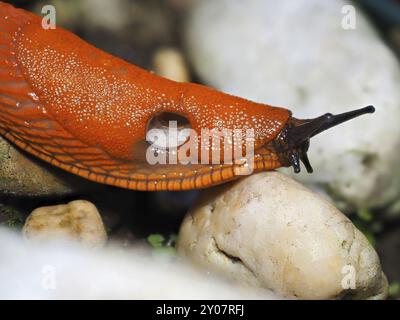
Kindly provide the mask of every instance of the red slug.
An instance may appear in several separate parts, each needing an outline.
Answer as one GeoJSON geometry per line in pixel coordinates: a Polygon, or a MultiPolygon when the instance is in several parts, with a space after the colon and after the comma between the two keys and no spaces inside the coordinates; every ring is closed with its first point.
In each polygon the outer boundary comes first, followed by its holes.
{"type": "MultiPolygon", "coordinates": [[[[300,120],[292,117],[289,110],[250,101],[220,92],[198,84],[175,82],[158,76],[106,53],[90,45],[73,34],[59,27],[55,29],[42,29],[42,17],[0,2],[0,134],[27,152],[69,172],[97,182],[136,190],[184,190],[212,186],[238,177],[240,170],[247,163],[239,161],[224,161],[224,155],[219,163],[148,163],[146,156],[150,144],[145,137],[152,126],[163,128],[164,122],[171,119],[178,120],[178,126],[190,128],[200,137],[202,129],[253,130],[252,140],[254,151],[253,172],[275,169],[284,166],[293,166],[296,172],[300,172],[300,159],[309,173],[313,171],[307,157],[309,138],[327,129],[362,114],[375,112],[372,106],[337,115],[326,114],[314,119],[300,120]]],[[[207,143],[195,139],[198,153],[207,143]]],[[[249,136],[239,141],[245,151],[249,136]]],[[[153,152],[171,152],[154,147],[153,152]]]]}

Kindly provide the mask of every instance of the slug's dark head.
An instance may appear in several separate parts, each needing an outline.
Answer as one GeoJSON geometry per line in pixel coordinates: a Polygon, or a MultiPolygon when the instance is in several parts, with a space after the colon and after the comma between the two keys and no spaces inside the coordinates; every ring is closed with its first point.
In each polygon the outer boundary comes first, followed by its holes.
{"type": "Polygon", "coordinates": [[[367,107],[336,115],[328,113],[314,119],[310,119],[302,120],[291,117],[284,128],[274,140],[273,145],[280,158],[281,162],[288,166],[293,166],[295,174],[300,172],[300,160],[301,160],[310,174],[314,171],[308,159],[307,154],[310,138],[330,128],[361,115],[374,112],[375,108],[372,106],[367,106],[367,107]]]}

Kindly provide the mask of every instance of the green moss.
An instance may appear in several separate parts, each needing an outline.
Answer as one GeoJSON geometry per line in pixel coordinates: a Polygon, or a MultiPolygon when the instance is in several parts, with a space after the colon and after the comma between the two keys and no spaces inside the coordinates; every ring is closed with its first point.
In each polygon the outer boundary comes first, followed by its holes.
{"type": "Polygon", "coordinates": [[[373,212],[371,210],[364,208],[357,210],[357,214],[360,219],[367,222],[371,222],[373,219],[373,212]]]}
{"type": "Polygon", "coordinates": [[[176,249],[175,248],[178,236],[175,234],[171,234],[167,237],[162,236],[164,235],[158,234],[152,234],[147,237],[147,241],[153,249],[153,252],[156,256],[175,257],[176,253],[176,249]]]}
{"type": "Polygon", "coordinates": [[[400,298],[400,282],[396,281],[394,282],[392,282],[389,286],[389,298],[397,299],[400,298]]]}
{"type": "Polygon", "coordinates": [[[161,234],[152,234],[147,237],[148,244],[149,243],[153,248],[160,248],[163,246],[163,242],[165,241],[164,235],[163,237],[161,234]]]}
{"type": "Polygon", "coordinates": [[[9,227],[15,229],[21,229],[23,225],[23,219],[19,211],[13,207],[0,204],[0,217],[4,217],[0,221],[0,225],[9,227]]]}

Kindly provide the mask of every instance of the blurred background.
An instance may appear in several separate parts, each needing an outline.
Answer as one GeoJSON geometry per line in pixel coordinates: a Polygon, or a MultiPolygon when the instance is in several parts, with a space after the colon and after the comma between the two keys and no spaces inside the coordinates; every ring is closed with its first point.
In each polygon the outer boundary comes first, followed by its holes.
{"type": "MultiPolygon", "coordinates": [[[[172,0],[45,0],[22,1],[5,1],[40,15],[43,5],[53,4],[57,11],[57,24],[71,31],[95,46],[139,66],[176,80],[197,82],[213,86],[219,89],[267,103],[287,99],[289,105],[296,105],[297,97],[308,94],[303,87],[297,90],[299,95],[292,98],[286,85],[291,79],[290,71],[277,68],[271,76],[283,83],[274,89],[275,95],[265,96],[266,89],[255,90],[255,81],[271,89],[268,76],[265,81],[260,61],[269,57],[271,62],[265,68],[271,71],[278,63],[302,63],[314,68],[318,68],[304,56],[298,54],[285,56],[285,50],[291,46],[302,47],[296,42],[319,41],[318,30],[331,30],[314,24],[299,11],[295,15],[300,20],[292,23],[308,25],[309,29],[296,28],[296,34],[292,39],[289,34],[277,34],[276,40],[270,32],[263,33],[266,28],[272,28],[283,20],[269,19],[271,12],[264,17],[261,1],[252,1],[251,9],[224,9],[228,1],[216,1],[172,0]],[[316,37],[309,34],[312,29],[316,30],[316,37]],[[240,33],[244,30],[252,30],[250,34],[240,33]],[[248,19],[236,16],[241,12],[248,19]],[[260,65],[260,71],[250,67],[260,65]],[[240,50],[240,46],[246,47],[246,52],[240,50]]],[[[86,199],[96,204],[102,214],[111,239],[119,240],[126,246],[139,243],[143,245],[168,250],[173,254],[175,240],[184,214],[196,198],[198,192],[139,192],[92,184],[88,190],[74,192],[70,195],[48,195],[26,196],[5,191],[0,197],[0,223],[13,228],[20,228],[27,215],[34,209],[41,206],[61,203],[77,199],[86,199]]],[[[400,216],[399,187],[398,158],[390,152],[398,154],[398,150],[384,151],[378,155],[393,162],[381,162],[380,167],[370,167],[376,174],[355,191],[347,186],[335,189],[340,182],[325,188],[326,182],[307,181],[319,192],[322,188],[336,205],[344,211],[368,238],[378,251],[384,270],[390,281],[390,298],[400,298],[400,216]],[[370,203],[371,194],[384,193],[370,203]],[[356,193],[367,193],[366,200],[356,193]],[[388,169],[383,175],[381,167],[388,169]]],[[[400,0],[360,0],[347,3],[355,6],[357,14],[356,37],[361,40],[348,46],[346,41],[334,43],[325,59],[331,59],[336,73],[348,51],[353,64],[359,62],[368,67],[375,65],[373,72],[380,75],[371,80],[372,85],[376,82],[390,82],[380,94],[390,100],[393,93],[393,109],[388,108],[386,116],[399,123],[400,103],[398,96],[400,81],[398,67],[390,55],[400,58],[400,0]],[[362,49],[366,57],[371,56],[371,63],[355,53],[362,49]],[[356,49],[349,49],[353,44],[356,49]],[[397,114],[389,110],[397,110],[397,114]]],[[[383,132],[377,144],[399,146],[398,131],[383,132]]],[[[330,174],[323,163],[317,165],[313,175],[326,177],[330,182],[330,174]]],[[[321,109],[318,113],[311,107],[294,110],[307,116],[332,110],[321,109]]],[[[335,104],[342,104],[341,84],[333,82],[329,86],[337,86],[335,104]]],[[[356,80],[345,84],[353,91],[359,90],[356,80]]],[[[337,26],[349,11],[337,12],[337,26]]],[[[313,90],[313,96],[323,95],[324,89],[316,86],[313,90]]],[[[349,140],[354,134],[347,129],[343,129],[349,140]]],[[[358,144],[365,144],[365,150],[370,147],[360,136],[358,144]]],[[[323,21],[330,21],[322,8],[323,21]]],[[[357,180],[362,181],[360,173],[355,168],[357,180]]],[[[369,152],[362,160],[368,162],[371,157],[369,152]]],[[[289,1],[282,1],[282,5],[290,6],[289,1]]],[[[284,32],[285,28],[276,26],[277,30],[284,32]]],[[[317,154],[311,157],[311,162],[316,161],[317,154]]],[[[351,29],[351,20],[344,23],[351,29]]],[[[333,175],[342,170],[333,168],[333,175]]],[[[284,13],[277,9],[276,15],[289,13],[284,13]]],[[[73,183],[78,184],[83,181],[76,179],[73,183]]],[[[348,74],[343,71],[342,77],[346,78],[348,74]]],[[[341,134],[339,129],[332,136],[341,134]]],[[[351,106],[343,105],[344,111],[351,106]]],[[[385,124],[377,129],[384,130],[385,124]]]]}

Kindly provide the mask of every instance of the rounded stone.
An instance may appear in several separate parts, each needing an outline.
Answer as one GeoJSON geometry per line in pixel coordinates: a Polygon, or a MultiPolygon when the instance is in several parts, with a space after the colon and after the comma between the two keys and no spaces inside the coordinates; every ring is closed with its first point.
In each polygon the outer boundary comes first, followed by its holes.
{"type": "Polygon", "coordinates": [[[280,172],[266,172],[253,175],[235,182],[204,191],[199,201],[187,215],[180,229],[178,247],[178,254],[188,259],[197,265],[235,280],[254,286],[266,288],[289,298],[316,299],[328,299],[347,298],[362,299],[384,298],[387,293],[387,280],[381,269],[379,258],[374,249],[365,237],[352,223],[349,219],[325,199],[280,172]]]}
{"type": "Polygon", "coordinates": [[[28,217],[23,227],[22,232],[26,239],[41,241],[68,240],[79,242],[84,245],[92,247],[100,247],[106,244],[107,238],[107,234],[101,217],[96,207],[88,201],[82,200],[77,200],[66,204],[53,206],[43,207],[34,210],[28,217]]]}

